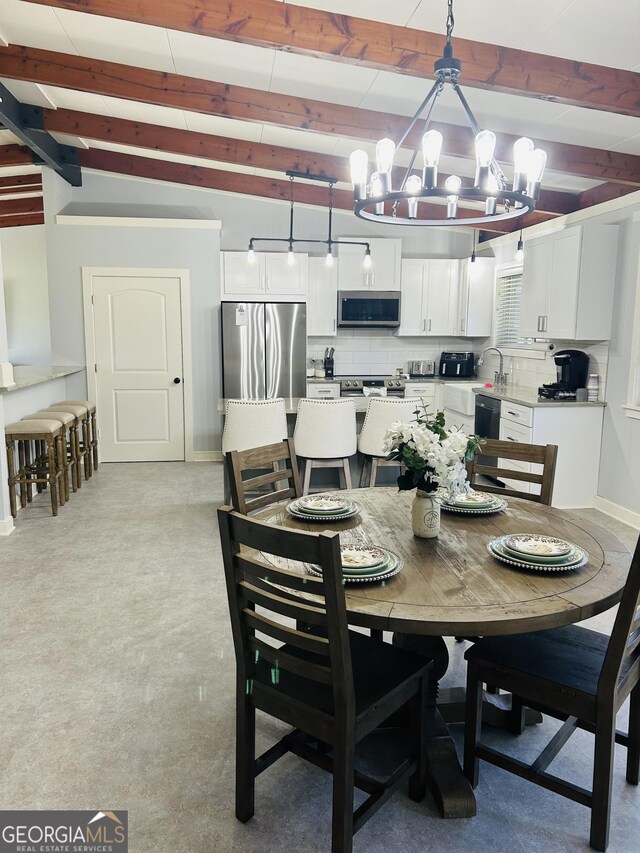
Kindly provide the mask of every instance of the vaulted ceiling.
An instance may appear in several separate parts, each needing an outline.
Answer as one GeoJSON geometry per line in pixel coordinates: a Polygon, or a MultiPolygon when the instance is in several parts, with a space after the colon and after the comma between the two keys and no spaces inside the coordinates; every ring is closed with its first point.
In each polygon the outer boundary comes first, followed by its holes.
{"type": "MultiPolygon", "coordinates": [[[[0,80],[18,101],[39,107],[26,122],[40,125],[57,143],[77,148],[80,167],[270,198],[288,198],[287,169],[337,177],[334,205],[348,209],[352,206],[347,159],[352,148],[365,147],[372,156],[376,140],[386,135],[398,139],[431,85],[434,61],[442,54],[447,0],[308,0],[304,3],[261,0],[4,0],[0,5],[0,80]]],[[[640,3],[636,0],[522,0],[516,4],[495,0],[455,0],[454,50],[463,62],[461,84],[481,126],[494,130],[498,137],[497,158],[508,173],[513,141],[525,133],[548,152],[548,161],[539,208],[524,220],[527,225],[640,190],[640,3]]],[[[41,181],[30,148],[10,130],[0,130],[0,226],[43,222],[41,181]]],[[[439,172],[474,175],[473,139],[459,105],[443,95],[434,119],[446,138],[439,172]]],[[[296,180],[296,201],[326,206],[326,186],[296,180]]],[[[410,148],[398,153],[399,165],[407,165],[410,148]]],[[[496,232],[521,225],[495,223],[496,232]]],[[[416,144],[420,127],[406,142],[416,144]]]]}

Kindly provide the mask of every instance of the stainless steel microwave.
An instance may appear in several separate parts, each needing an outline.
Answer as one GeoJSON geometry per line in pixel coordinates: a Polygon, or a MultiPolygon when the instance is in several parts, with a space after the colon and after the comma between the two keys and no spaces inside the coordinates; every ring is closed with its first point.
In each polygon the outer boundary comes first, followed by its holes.
{"type": "Polygon", "coordinates": [[[347,328],[392,328],[400,326],[400,291],[384,291],[367,290],[363,291],[338,291],[338,327],[347,328]]]}

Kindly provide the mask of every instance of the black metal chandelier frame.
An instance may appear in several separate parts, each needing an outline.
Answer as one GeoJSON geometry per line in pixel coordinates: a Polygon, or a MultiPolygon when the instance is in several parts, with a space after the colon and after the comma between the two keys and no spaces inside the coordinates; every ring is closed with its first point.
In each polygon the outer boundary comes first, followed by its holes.
{"type": "MultiPolygon", "coordinates": [[[[373,195],[373,185],[354,181],[354,212],[359,218],[384,224],[418,226],[449,226],[453,225],[476,226],[492,222],[516,219],[534,210],[540,191],[540,181],[530,181],[522,174],[515,176],[513,190],[507,190],[508,179],[492,154],[488,166],[478,166],[473,187],[461,187],[453,193],[450,189],[436,187],[437,167],[424,166],[421,189],[406,191],[407,179],[411,176],[420,147],[420,139],[413,152],[398,191],[391,190],[391,171],[379,175],[382,191],[373,195]],[[442,199],[451,200],[455,195],[455,205],[446,207],[446,217],[425,219],[417,218],[417,202],[442,199]],[[485,215],[456,216],[458,199],[484,203],[485,215]],[[484,187],[490,174],[495,178],[495,189],[484,187]],[[404,216],[398,213],[403,202],[413,214],[404,216]],[[392,209],[390,215],[384,212],[385,203],[391,203],[392,209]],[[498,203],[503,207],[498,211],[498,203]]],[[[463,63],[454,56],[451,38],[454,24],[453,11],[453,0],[448,0],[448,12],[446,28],[446,39],[442,57],[434,63],[436,81],[413,116],[396,147],[400,148],[428,107],[424,120],[423,133],[427,130],[436,104],[446,83],[450,84],[462,105],[473,139],[482,131],[458,83],[463,63]]]]}
{"type": "Polygon", "coordinates": [[[333,187],[338,178],[333,177],[291,170],[287,170],[286,174],[290,181],[290,200],[289,235],[283,238],[263,237],[250,237],[248,251],[253,252],[255,242],[286,243],[291,254],[294,250],[294,245],[302,243],[307,244],[323,244],[327,246],[327,257],[333,256],[333,246],[348,245],[362,246],[365,250],[365,261],[371,258],[370,242],[333,239],[332,234],[333,206],[333,187]],[[322,182],[329,184],[328,197],[328,235],[326,239],[311,239],[294,237],[294,203],[293,184],[296,177],[322,182]]]}

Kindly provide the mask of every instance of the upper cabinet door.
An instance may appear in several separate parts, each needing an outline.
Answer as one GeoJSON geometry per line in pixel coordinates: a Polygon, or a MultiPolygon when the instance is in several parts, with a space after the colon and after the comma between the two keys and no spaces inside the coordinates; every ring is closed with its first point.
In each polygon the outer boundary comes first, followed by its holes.
{"type": "MultiPolygon", "coordinates": [[[[369,281],[367,273],[364,267],[365,248],[361,246],[342,245],[338,247],[338,290],[360,290],[369,289],[369,281]]],[[[361,239],[359,238],[343,238],[346,239],[361,239]]]]}
{"type": "Polygon", "coordinates": [[[433,336],[444,336],[452,334],[452,299],[457,292],[457,276],[458,266],[457,261],[433,259],[428,261],[428,281],[426,307],[426,334],[433,336]]]}
{"type": "Polygon", "coordinates": [[[521,337],[542,337],[544,333],[544,324],[547,313],[547,286],[550,273],[551,245],[548,240],[542,239],[537,242],[532,242],[526,245],[523,273],[520,332],[521,337]]]}
{"type": "Polygon", "coordinates": [[[471,337],[490,337],[492,330],[495,284],[495,261],[491,258],[477,258],[473,264],[465,259],[459,262],[459,285],[456,321],[454,327],[454,334],[471,337]]]}
{"type": "Polygon", "coordinates": [[[260,254],[256,253],[255,261],[249,264],[246,252],[222,252],[223,279],[221,289],[222,298],[229,297],[234,298],[252,296],[260,298],[264,297],[264,277],[260,254]]]}
{"type": "Polygon", "coordinates": [[[551,247],[551,267],[547,291],[547,321],[544,328],[545,337],[571,339],[576,337],[576,318],[580,270],[581,230],[577,228],[555,235],[551,247]]]}
{"type": "Polygon", "coordinates": [[[264,254],[265,290],[268,296],[283,295],[291,295],[302,296],[306,295],[307,279],[307,255],[302,253],[295,253],[293,265],[288,264],[288,254],[284,252],[274,252],[264,254]]]}
{"type": "Polygon", "coordinates": [[[371,249],[373,263],[369,275],[369,289],[383,291],[400,290],[401,282],[401,239],[388,239],[376,238],[369,241],[371,249]]]}
{"type": "Polygon", "coordinates": [[[401,322],[398,331],[398,336],[424,336],[426,329],[426,317],[424,311],[424,305],[426,301],[426,289],[428,281],[428,261],[417,259],[403,259],[401,266],[401,322]]]}
{"type": "Polygon", "coordinates": [[[308,261],[307,308],[307,335],[312,336],[331,336],[336,334],[337,304],[337,261],[331,268],[327,266],[324,258],[310,257],[308,261]]]}

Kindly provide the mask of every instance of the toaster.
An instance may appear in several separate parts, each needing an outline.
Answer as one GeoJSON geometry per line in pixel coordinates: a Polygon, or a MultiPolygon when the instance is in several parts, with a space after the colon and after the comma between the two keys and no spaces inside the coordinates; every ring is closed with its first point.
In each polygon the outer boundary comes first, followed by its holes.
{"type": "Polygon", "coordinates": [[[435,362],[432,360],[415,360],[408,363],[410,377],[414,377],[435,376],[435,362]]]}

